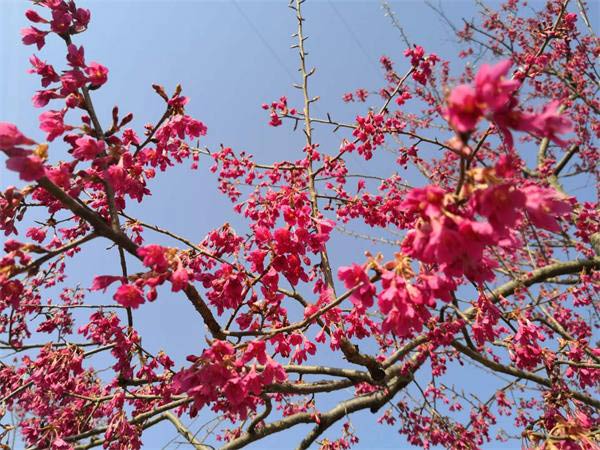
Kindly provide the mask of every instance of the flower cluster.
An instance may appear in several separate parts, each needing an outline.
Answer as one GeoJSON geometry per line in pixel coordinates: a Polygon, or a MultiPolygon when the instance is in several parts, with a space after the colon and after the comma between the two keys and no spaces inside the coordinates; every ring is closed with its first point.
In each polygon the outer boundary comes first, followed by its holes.
{"type": "Polygon", "coordinates": [[[404,211],[415,216],[415,228],[409,231],[402,244],[403,252],[428,264],[437,264],[448,276],[459,277],[464,275],[477,283],[493,279],[494,261],[485,255],[485,247],[512,244],[506,240],[510,235],[510,230],[517,228],[525,216],[533,225],[553,231],[561,230],[556,219],[568,213],[571,209],[569,202],[558,191],[532,184],[519,187],[496,176],[503,171],[504,159],[493,169],[476,169],[471,172],[471,181],[462,192],[468,197],[461,199],[435,185],[411,190],[401,206],[404,211]],[[459,206],[467,200],[466,208],[459,206]],[[486,219],[478,221],[477,214],[486,219]]]}
{"type": "Polygon", "coordinates": [[[367,160],[371,159],[373,154],[373,150],[384,143],[385,139],[384,129],[385,125],[384,116],[380,114],[369,113],[366,117],[356,116],[357,127],[353,132],[353,136],[355,136],[360,143],[356,151],[367,160]]]}
{"type": "Polygon", "coordinates": [[[34,181],[44,176],[45,172],[44,163],[47,146],[41,144],[34,150],[23,148],[23,146],[28,147],[36,145],[35,141],[28,138],[21,133],[15,125],[4,122],[0,122],[0,151],[4,152],[8,157],[6,163],[7,169],[17,172],[22,180],[27,181],[34,181]]]}
{"type": "Polygon", "coordinates": [[[541,112],[536,114],[527,113],[519,110],[516,93],[522,83],[516,79],[507,79],[506,76],[512,64],[511,60],[504,60],[493,66],[483,65],[478,72],[475,78],[474,86],[463,84],[456,87],[450,93],[446,110],[446,117],[457,132],[464,134],[468,134],[474,131],[480,119],[486,117],[498,127],[502,134],[508,147],[513,147],[513,140],[510,129],[532,133],[542,138],[547,138],[559,144],[564,146],[566,142],[556,136],[570,131],[572,127],[570,120],[560,114],[558,101],[554,101],[545,106],[541,112]]]}
{"type": "Polygon", "coordinates": [[[216,341],[198,357],[193,356],[187,357],[193,364],[190,368],[184,369],[176,374],[173,381],[176,392],[185,393],[194,399],[191,408],[191,416],[195,416],[205,405],[211,404],[211,410],[224,412],[227,416],[233,419],[245,419],[251,411],[255,411],[257,407],[262,401],[260,397],[263,387],[274,382],[283,382],[287,377],[281,366],[267,355],[265,341],[254,341],[249,343],[240,356],[231,344],[221,341],[216,341]],[[261,365],[260,369],[255,365],[249,368],[245,365],[253,360],[261,365]]]}
{"type": "Polygon", "coordinates": [[[338,276],[351,292],[350,298],[354,305],[356,312],[364,315],[367,309],[373,305],[375,296],[377,295],[379,310],[385,318],[381,324],[381,330],[385,333],[393,332],[396,336],[406,337],[415,332],[420,332],[430,317],[429,309],[434,307],[438,298],[447,302],[456,288],[456,283],[443,274],[423,272],[415,276],[414,272],[410,266],[410,260],[399,253],[394,260],[381,267],[373,261],[368,264],[379,274],[371,279],[366,272],[365,268],[356,264],[346,267],[341,267],[338,272],[338,276]],[[381,292],[376,295],[377,289],[375,283],[377,279],[381,279],[381,292]]]}
{"type": "Polygon", "coordinates": [[[39,107],[46,106],[50,100],[59,99],[66,99],[68,108],[78,106],[82,100],[78,90],[85,86],[95,90],[107,82],[108,68],[96,62],[85,63],[84,48],[70,43],[68,36],[83,32],[87,27],[91,16],[89,10],[82,8],[77,8],[74,2],[56,1],[45,1],[40,4],[50,9],[51,19],[46,19],[33,10],[28,10],[26,16],[33,23],[49,25],[49,30],[45,31],[33,26],[22,30],[23,43],[27,45],[36,45],[39,51],[44,47],[46,36],[51,32],[55,33],[63,38],[68,44],[67,61],[71,69],[66,71],[59,76],[52,65],[47,64],[34,55],[31,59],[32,68],[29,72],[39,74],[42,78],[42,87],[46,88],[54,83],[60,83],[60,86],[38,91],[33,98],[34,106],[39,107]]]}
{"type": "MultiPolygon", "coordinates": [[[[425,50],[420,46],[417,45],[412,48],[405,49],[404,55],[410,58],[411,64],[414,69],[412,76],[414,80],[423,85],[425,85],[432,74],[432,70],[436,63],[440,61],[440,58],[435,54],[425,55],[425,50]]],[[[387,67],[385,63],[383,67],[387,67]]]]}
{"type": "Polygon", "coordinates": [[[261,106],[265,110],[270,110],[270,118],[269,125],[275,127],[282,125],[281,116],[289,115],[294,116],[297,112],[295,108],[288,108],[287,102],[287,98],[283,95],[278,101],[274,101],[269,105],[265,103],[261,106]]]}

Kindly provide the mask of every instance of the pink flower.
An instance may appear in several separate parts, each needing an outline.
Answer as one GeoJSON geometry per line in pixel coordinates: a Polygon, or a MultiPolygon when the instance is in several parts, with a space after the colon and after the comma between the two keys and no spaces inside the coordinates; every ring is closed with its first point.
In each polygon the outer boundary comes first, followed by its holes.
{"type": "Polygon", "coordinates": [[[39,116],[40,124],[40,130],[47,132],[47,140],[50,141],[63,134],[67,130],[71,129],[71,127],[64,125],[64,119],[65,111],[59,111],[51,110],[43,113],[39,116]]]}
{"type": "Polygon", "coordinates": [[[169,106],[174,109],[178,110],[182,110],[189,101],[189,98],[184,96],[177,95],[177,96],[172,98],[168,100],[168,106],[169,106]]]}
{"type": "Polygon", "coordinates": [[[549,188],[545,188],[534,185],[530,185],[522,189],[527,199],[525,205],[528,217],[534,225],[548,230],[554,232],[559,232],[561,229],[556,219],[571,212],[572,206],[556,190],[549,188]]]}
{"type": "Polygon", "coordinates": [[[67,108],[72,109],[77,107],[83,103],[83,97],[76,93],[72,93],[68,95],[67,96],[65,100],[65,104],[67,108]]]}
{"type": "Polygon", "coordinates": [[[433,264],[437,262],[452,265],[460,256],[459,250],[463,249],[463,242],[460,234],[456,228],[456,224],[450,219],[442,216],[441,220],[436,220],[432,221],[429,228],[425,226],[420,229],[414,230],[419,232],[428,231],[426,244],[421,253],[417,252],[412,252],[414,256],[418,257],[424,262],[433,264]]]}
{"type": "Polygon", "coordinates": [[[417,213],[429,218],[432,219],[440,216],[443,207],[446,191],[438,186],[429,185],[422,188],[414,188],[410,191],[401,205],[402,209],[408,212],[417,213]]]}
{"type": "Polygon", "coordinates": [[[204,287],[208,289],[207,296],[211,303],[216,306],[218,315],[222,314],[225,308],[235,309],[240,305],[243,300],[242,295],[246,281],[245,274],[229,264],[224,264],[213,275],[207,274],[203,274],[200,281],[202,281],[204,287]]]}
{"type": "Polygon", "coordinates": [[[142,291],[138,287],[134,285],[128,284],[122,284],[117,290],[113,298],[121,305],[125,307],[137,308],[145,302],[142,291]]]}
{"type": "Polygon", "coordinates": [[[536,134],[541,137],[547,138],[555,142],[561,146],[565,146],[566,142],[556,136],[556,134],[569,133],[573,128],[571,121],[567,118],[559,113],[558,109],[560,103],[557,101],[553,101],[545,106],[543,110],[540,114],[536,115],[532,122],[536,134]]]}
{"type": "Polygon", "coordinates": [[[270,118],[269,125],[275,127],[279,126],[283,123],[282,122],[278,115],[276,111],[272,111],[270,114],[270,118]]]}
{"type": "Polygon", "coordinates": [[[52,10],[59,8],[62,8],[64,5],[64,0],[42,0],[40,3],[49,8],[52,10]]]}
{"type": "Polygon", "coordinates": [[[338,271],[338,278],[343,281],[346,288],[354,290],[350,298],[354,305],[359,309],[363,310],[373,305],[373,297],[375,294],[375,287],[371,282],[364,268],[356,264],[352,264],[351,266],[344,267],[340,267],[338,271]]]}
{"type": "Polygon", "coordinates": [[[73,150],[73,156],[81,160],[91,160],[97,157],[101,153],[105,152],[105,142],[94,139],[89,136],[82,136],[75,141],[76,146],[73,150]]]}
{"type": "Polygon", "coordinates": [[[256,359],[259,364],[265,364],[268,359],[266,352],[266,345],[265,341],[257,340],[255,341],[250,341],[245,349],[244,354],[241,360],[245,363],[252,360],[252,359],[256,359]]]}
{"type": "Polygon", "coordinates": [[[49,33],[38,29],[34,27],[27,28],[21,29],[22,41],[25,45],[31,45],[35,44],[39,51],[45,44],[45,36],[49,33]]]}
{"type": "Polygon", "coordinates": [[[364,102],[367,100],[369,94],[367,90],[362,88],[356,90],[356,95],[359,101],[364,102]]]}
{"type": "Polygon", "coordinates": [[[492,226],[487,222],[479,222],[467,219],[463,219],[458,226],[458,231],[460,234],[462,241],[462,245],[460,250],[467,258],[476,262],[479,262],[482,258],[485,245],[492,245],[498,240],[492,226]]]}
{"type": "Polygon", "coordinates": [[[465,217],[458,216],[451,218],[446,215],[441,215],[440,217],[425,221],[418,222],[416,227],[408,232],[401,246],[404,253],[428,264],[439,264],[446,275],[451,276],[466,276],[476,282],[494,277],[490,270],[491,261],[484,257],[485,246],[495,244],[500,237],[488,222],[477,222],[465,217]]]}
{"type": "Polygon", "coordinates": [[[512,149],[514,142],[510,129],[528,132],[533,132],[534,128],[531,124],[531,119],[532,115],[522,112],[516,109],[518,105],[518,101],[515,97],[511,97],[503,106],[498,108],[491,114],[490,119],[496,125],[502,136],[507,147],[512,149]]]}
{"type": "Polygon", "coordinates": [[[45,175],[44,162],[40,157],[32,153],[28,152],[29,154],[11,157],[5,162],[8,169],[19,173],[20,180],[28,181],[35,181],[41,178],[45,175]]]}
{"type": "Polygon", "coordinates": [[[483,113],[481,109],[474,89],[467,85],[459,85],[453,89],[448,98],[448,106],[446,110],[446,116],[452,126],[460,133],[466,133],[474,130],[483,113]]]}
{"type": "Polygon", "coordinates": [[[37,91],[32,98],[32,102],[35,107],[40,108],[46,106],[49,102],[51,100],[64,97],[58,93],[57,93],[55,89],[45,90],[37,91]]]}
{"type": "Polygon", "coordinates": [[[86,67],[85,71],[91,84],[95,87],[99,87],[106,83],[108,75],[108,69],[104,66],[96,62],[92,62],[86,67]]]}
{"type": "Polygon", "coordinates": [[[0,150],[10,150],[18,146],[25,145],[34,145],[36,142],[28,138],[23,135],[14,124],[9,123],[5,122],[0,122],[0,150]]]}
{"type": "Polygon", "coordinates": [[[186,118],[185,123],[185,133],[190,137],[196,138],[202,136],[206,135],[207,127],[203,123],[188,116],[182,116],[186,118]]]}
{"type": "Polygon", "coordinates": [[[520,218],[526,201],[526,196],[521,190],[509,183],[504,183],[499,185],[494,185],[476,192],[473,198],[477,212],[483,216],[487,217],[490,223],[496,231],[503,233],[508,228],[512,228],[520,218]]]}
{"type": "Polygon", "coordinates": [[[32,68],[28,70],[28,73],[35,73],[41,76],[42,80],[41,82],[43,87],[47,87],[51,83],[59,81],[60,79],[59,75],[57,74],[52,65],[48,64],[40,59],[34,55],[32,55],[29,60],[32,66],[32,68]]]}
{"type": "Polygon", "coordinates": [[[48,21],[42,17],[34,10],[29,9],[25,13],[25,17],[26,15],[27,19],[34,23],[48,23],[48,21]]]}
{"type": "Polygon", "coordinates": [[[546,340],[540,328],[528,320],[519,321],[519,328],[511,344],[510,355],[517,367],[529,370],[535,369],[542,361],[543,350],[538,342],[546,340]]]}
{"type": "Polygon", "coordinates": [[[172,285],[172,291],[175,292],[185,289],[188,286],[189,278],[187,270],[180,264],[177,269],[177,270],[172,273],[170,278],[172,285]]]}
{"type": "Polygon", "coordinates": [[[143,259],[143,264],[147,267],[151,268],[157,272],[164,272],[168,269],[169,265],[168,261],[165,254],[167,250],[163,247],[155,244],[151,244],[143,247],[140,247],[137,252],[139,256],[143,259]]]}
{"type": "Polygon", "coordinates": [[[84,49],[82,45],[78,48],[75,44],[69,44],[68,49],[67,60],[72,67],[84,67],[85,65],[84,49]]]}
{"type": "Polygon", "coordinates": [[[509,100],[511,96],[518,87],[520,83],[516,80],[508,80],[504,78],[512,64],[512,60],[504,60],[493,66],[485,64],[481,66],[475,78],[475,90],[477,102],[484,105],[491,111],[495,111],[505,105],[509,100]]]}
{"type": "Polygon", "coordinates": [[[122,282],[126,281],[124,277],[118,276],[102,275],[104,276],[96,276],[94,279],[90,288],[91,291],[101,290],[105,292],[107,288],[113,283],[117,281],[122,281],[122,282]]]}
{"type": "Polygon", "coordinates": [[[54,450],[72,450],[74,447],[70,444],[65,441],[61,438],[56,438],[52,443],[51,449],[54,450]]]}
{"type": "Polygon", "coordinates": [[[91,16],[90,10],[82,8],[77,8],[75,14],[74,18],[76,23],[75,27],[77,32],[81,32],[88,26],[91,16]]]}
{"type": "Polygon", "coordinates": [[[46,236],[46,231],[42,228],[36,227],[32,227],[27,230],[26,235],[26,236],[39,243],[43,242],[45,240],[46,236]]]}
{"type": "Polygon", "coordinates": [[[386,271],[382,276],[382,291],[378,297],[378,305],[385,318],[382,324],[382,329],[384,333],[392,331],[398,336],[403,337],[410,335],[414,331],[418,332],[422,330],[423,324],[429,319],[430,314],[425,305],[435,306],[435,301],[428,292],[422,290],[408,282],[400,275],[392,271],[386,271]]]}
{"type": "Polygon", "coordinates": [[[78,69],[68,71],[64,72],[60,79],[62,85],[61,94],[65,96],[77,92],[80,88],[84,86],[87,81],[87,79],[83,73],[78,69]]]}
{"type": "Polygon", "coordinates": [[[134,145],[139,145],[140,143],[139,137],[137,135],[134,130],[130,129],[125,129],[123,132],[122,137],[123,145],[126,146],[133,144],[134,145]]]}
{"type": "Polygon", "coordinates": [[[68,32],[72,21],[72,15],[65,10],[61,9],[54,9],[52,12],[51,30],[58,34],[63,34],[68,32]]]}

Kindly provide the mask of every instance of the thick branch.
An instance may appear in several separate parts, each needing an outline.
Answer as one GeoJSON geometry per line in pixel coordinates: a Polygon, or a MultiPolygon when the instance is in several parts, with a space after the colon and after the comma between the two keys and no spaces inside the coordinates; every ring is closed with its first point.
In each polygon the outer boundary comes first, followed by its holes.
{"type": "MultiPolygon", "coordinates": [[[[563,275],[577,273],[583,270],[590,269],[600,269],[600,257],[589,259],[555,263],[535,270],[520,278],[509,282],[495,289],[491,294],[492,300],[494,303],[500,300],[501,297],[505,297],[513,294],[517,289],[531,286],[535,284],[543,282],[548,279],[563,275]]],[[[476,313],[476,308],[472,307],[465,311],[464,315],[468,318],[473,318],[476,313]]]]}
{"type": "MultiPolygon", "coordinates": [[[[354,398],[344,401],[327,412],[319,415],[320,424],[305,439],[299,448],[306,449],[305,442],[312,443],[323,431],[341,418],[350,413],[369,408],[375,412],[384,404],[409,383],[407,379],[397,379],[385,390],[378,391],[367,395],[354,398]]],[[[315,423],[315,418],[314,414],[308,413],[298,413],[275,422],[266,425],[253,433],[246,433],[234,440],[223,446],[221,450],[229,450],[238,449],[258,440],[270,435],[292,427],[301,423],[315,423]]]]}
{"type": "MultiPolygon", "coordinates": [[[[545,378],[539,376],[533,373],[518,369],[510,366],[506,366],[494,361],[488,359],[484,357],[479,353],[463,345],[456,341],[454,341],[451,345],[463,354],[485,366],[495,371],[520,378],[529,380],[549,388],[552,388],[552,382],[545,378]]],[[[600,409],[600,401],[589,397],[581,393],[568,390],[565,391],[572,397],[590,406],[600,409]]]]}

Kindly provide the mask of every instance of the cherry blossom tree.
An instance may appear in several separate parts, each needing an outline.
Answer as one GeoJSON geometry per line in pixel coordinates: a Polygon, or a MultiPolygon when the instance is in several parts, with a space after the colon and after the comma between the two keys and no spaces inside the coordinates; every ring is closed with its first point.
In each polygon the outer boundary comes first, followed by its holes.
{"type": "MultiPolygon", "coordinates": [[[[298,25],[294,35],[299,64],[298,88],[303,100],[294,106],[284,97],[263,106],[271,127],[285,126],[304,135],[303,148],[289,149],[289,159],[266,163],[231,147],[209,148],[202,145],[208,126],[186,114],[187,99],[179,86],[172,92],[152,86],[165,112],[153,125],[141,125],[115,107],[110,122],[100,121],[92,98],[101,95],[110,73],[78,44],[78,35],[88,29],[91,13],[71,0],[37,0],[25,14],[32,25],[22,31],[22,42],[40,51],[30,59],[32,75],[40,77],[42,89],[33,96],[44,140],[24,135],[15,124],[0,122],[0,145],[8,170],[18,173],[22,183],[0,193],[0,226],[6,237],[0,265],[0,324],[2,349],[11,351],[0,363],[0,446],[8,449],[12,433],[18,433],[28,449],[139,449],[146,429],[168,421],[193,448],[237,449],[300,426],[306,433],[288,448],[348,449],[361,441],[352,424],[353,412],[370,411],[374,426],[391,429],[390,441],[426,448],[476,449],[495,439],[515,438],[527,449],[597,449],[600,442],[598,316],[600,281],[600,213],[597,202],[580,199],[569,180],[584,176],[598,191],[599,77],[595,63],[600,51],[584,1],[549,0],[537,11],[525,10],[524,0],[509,0],[496,11],[477,1],[481,16],[455,29],[465,63],[461,69],[405,38],[405,61],[381,57],[381,87],[375,92],[359,87],[339,100],[356,103],[356,119],[351,124],[315,115],[310,81],[315,72],[308,58],[302,0],[289,3],[298,25]],[[131,202],[143,203],[151,193],[148,182],[158,173],[189,161],[192,170],[215,172],[222,196],[248,224],[242,231],[226,224],[199,237],[185,237],[131,215],[131,202]],[[136,327],[136,311],[150,307],[169,291],[191,303],[205,331],[206,342],[188,342],[188,362],[176,364],[167,353],[147,351],[136,327]],[[337,268],[328,255],[335,234],[354,222],[372,227],[371,239],[392,232],[391,253],[360,252],[337,268]],[[117,262],[114,273],[96,273],[90,286],[76,286],[68,278],[72,259],[96,239],[110,245],[117,262]],[[386,151],[395,152],[396,164],[378,178],[354,173],[352,161],[373,161],[386,151]],[[208,410],[220,421],[215,439],[202,440],[185,425],[188,419],[208,410]],[[42,51],[47,39],[63,41],[67,61],[43,61],[42,51]],[[339,136],[339,149],[321,148],[312,131],[318,126],[339,136]],[[462,370],[477,370],[482,383],[472,386],[451,375],[462,370]],[[510,417],[516,436],[496,432],[500,416],[510,417]],[[419,184],[406,182],[407,170],[419,172],[419,184]],[[59,139],[71,150],[62,154],[52,153],[59,139]],[[159,235],[170,240],[169,246],[156,243],[159,235]]],[[[385,5],[394,27],[402,28],[389,6],[385,5]]]]}

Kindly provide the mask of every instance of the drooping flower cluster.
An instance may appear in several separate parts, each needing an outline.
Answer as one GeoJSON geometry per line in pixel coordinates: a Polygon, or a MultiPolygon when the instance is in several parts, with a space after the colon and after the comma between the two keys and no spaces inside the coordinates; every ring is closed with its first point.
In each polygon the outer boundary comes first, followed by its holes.
{"type": "Polygon", "coordinates": [[[239,356],[232,345],[226,342],[216,341],[198,357],[192,356],[187,358],[194,364],[189,368],[181,371],[176,374],[173,381],[176,392],[184,392],[193,398],[190,415],[194,416],[206,405],[210,404],[212,410],[223,412],[232,419],[245,419],[251,411],[255,410],[262,401],[260,395],[265,386],[274,382],[282,382],[287,378],[281,366],[267,355],[265,341],[254,341],[249,343],[239,356]],[[256,362],[249,368],[245,365],[252,360],[256,362]]]}
{"type": "Polygon", "coordinates": [[[501,132],[508,147],[513,147],[513,139],[510,130],[529,132],[543,138],[547,138],[563,146],[567,144],[557,135],[569,132],[572,128],[570,120],[560,114],[558,101],[554,101],[545,106],[541,112],[536,114],[527,113],[518,109],[518,101],[516,97],[516,92],[522,83],[516,79],[507,79],[506,77],[512,64],[511,60],[504,60],[493,66],[483,65],[478,72],[475,78],[474,86],[463,84],[456,87],[452,90],[448,98],[448,106],[446,110],[446,117],[457,132],[464,134],[468,134],[475,130],[479,120],[485,117],[494,123],[501,132]]]}
{"type": "Polygon", "coordinates": [[[396,336],[405,337],[422,330],[424,325],[431,316],[430,311],[436,304],[436,300],[450,301],[452,293],[456,288],[456,284],[443,274],[422,272],[415,276],[414,272],[410,266],[410,259],[398,253],[395,260],[387,263],[382,267],[373,261],[369,265],[379,274],[371,279],[364,268],[356,264],[346,267],[341,267],[338,272],[338,277],[351,292],[350,298],[354,305],[356,312],[364,315],[373,304],[376,296],[378,300],[378,308],[384,318],[381,324],[381,330],[385,333],[393,332],[396,336]],[[376,282],[381,278],[381,292],[377,294],[376,282]]]}
{"type": "Polygon", "coordinates": [[[0,122],[0,151],[4,152],[8,157],[6,165],[8,169],[17,172],[22,180],[27,181],[34,181],[44,176],[44,162],[47,147],[43,145],[37,146],[36,150],[30,150],[22,147],[24,146],[29,147],[36,144],[36,142],[28,138],[21,133],[15,125],[4,122],[0,122]]]}
{"type": "Polygon", "coordinates": [[[505,239],[510,237],[510,230],[517,228],[525,216],[536,226],[553,231],[561,230],[556,219],[571,211],[570,203],[555,190],[534,185],[516,186],[509,181],[498,178],[497,173],[502,173],[504,160],[494,169],[474,169],[470,175],[472,180],[461,193],[468,196],[462,199],[436,186],[412,189],[402,204],[402,209],[415,217],[415,228],[409,231],[402,244],[403,252],[428,264],[438,264],[447,276],[458,277],[464,276],[476,282],[490,281],[495,277],[491,271],[496,265],[485,253],[485,247],[511,243],[505,239]],[[467,208],[459,206],[468,199],[467,208]],[[487,220],[477,220],[476,214],[481,216],[487,220]]]}

